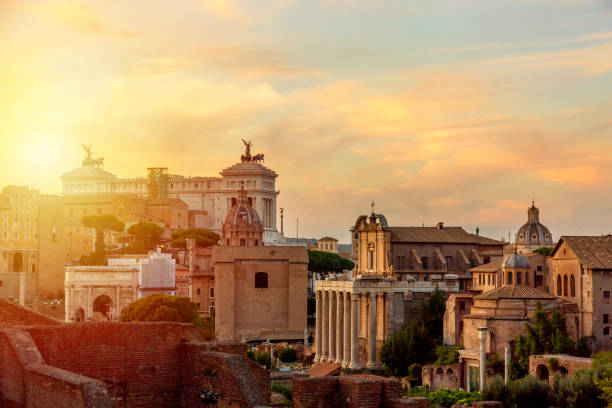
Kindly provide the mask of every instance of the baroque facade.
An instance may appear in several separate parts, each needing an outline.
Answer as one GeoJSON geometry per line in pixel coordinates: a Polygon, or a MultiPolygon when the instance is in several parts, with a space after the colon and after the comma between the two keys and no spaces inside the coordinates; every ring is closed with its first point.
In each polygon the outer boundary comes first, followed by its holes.
{"type": "Polygon", "coordinates": [[[421,304],[415,307],[417,299],[422,299],[437,288],[447,292],[458,292],[457,275],[449,273],[435,276],[429,281],[416,281],[416,278],[396,274],[389,262],[391,250],[391,231],[384,216],[373,212],[368,216],[360,216],[351,231],[360,246],[359,261],[355,269],[349,274],[332,275],[315,283],[316,304],[315,363],[329,362],[340,364],[345,368],[354,369],[378,367],[377,355],[382,343],[398,330],[410,319],[415,317],[413,313],[420,308],[421,304]]]}

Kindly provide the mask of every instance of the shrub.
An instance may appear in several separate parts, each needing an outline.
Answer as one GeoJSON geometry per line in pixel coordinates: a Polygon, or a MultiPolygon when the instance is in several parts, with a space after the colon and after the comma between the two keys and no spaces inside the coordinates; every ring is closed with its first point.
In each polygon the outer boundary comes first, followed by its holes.
{"type": "Polygon", "coordinates": [[[287,400],[288,401],[292,401],[292,391],[291,387],[278,382],[272,382],[271,388],[272,392],[278,393],[283,395],[287,400]]]}
{"type": "Polygon", "coordinates": [[[266,367],[268,369],[272,368],[271,367],[271,358],[270,353],[250,350],[247,353],[247,357],[261,365],[266,367]]]}
{"type": "Polygon", "coordinates": [[[462,390],[440,389],[442,390],[432,391],[427,394],[431,407],[437,407],[449,408],[455,404],[462,404],[471,406],[472,402],[479,401],[481,400],[481,395],[476,392],[467,392],[462,390]]]}
{"type": "Polygon", "coordinates": [[[546,360],[546,363],[551,372],[557,372],[559,369],[559,362],[558,358],[553,357],[546,360]]]}
{"type": "Polygon", "coordinates": [[[279,358],[281,362],[288,363],[294,362],[298,359],[297,358],[296,350],[292,348],[283,348],[278,354],[278,358],[279,358]]]}
{"type": "Polygon", "coordinates": [[[391,337],[384,342],[379,353],[379,359],[389,374],[398,377],[403,377],[407,375],[407,371],[409,366],[414,363],[424,364],[431,360],[432,354],[432,347],[430,338],[427,330],[421,321],[411,321],[398,332],[394,333],[391,337]]]}
{"type": "Polygon", "coordinates": [[[514,381],[509,382],[510,400],[512,404],[504,404],[504,406],[520,408],[527,407],[548,407],[551,399],[549,386],[547,382],[538,380],[536,377],[530,375],[514,381]]]}
{"type": "Polygon", "coordinates": [[[453,364],[457,362],[459,357],[459,350],[462,348],[459,346],[454,346],[450,347],[446,346],[439,346],[435,348],[435,353],[437,357],[435,364],[442,365],[453,364]]]}

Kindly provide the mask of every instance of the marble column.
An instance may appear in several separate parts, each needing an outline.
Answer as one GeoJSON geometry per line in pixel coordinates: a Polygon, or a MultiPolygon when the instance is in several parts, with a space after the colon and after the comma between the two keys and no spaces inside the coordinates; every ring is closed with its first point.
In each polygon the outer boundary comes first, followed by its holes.
{"type": "Polygon", "coordinates": [[[321,291],[316,290],[316,317],[315,340],[315,357],[314,362],[317,363],[321,360],[322,354],[322,320],[321,322],[322,314],[322,298],[321,291]]]}
{"type": "Polygon", "coordinates": [[[350,363],[349,368],[356,370],[360,368],[359,359],[359,344],[358,333],[359,311],[359,293],[350,293],[351,301],[351,350],[350,363]]]}
{"type": "Polygon", "coordinates": [[[335,350],[336,342],[336,292],[330,290],[329,297],[329,345],[328,362],[335,362],[336,354],[335,350]]]}
{"type": "Polygon", "coordinates": [[[376,348],[377,326],[377,292],[368,292],[369,304],[368,327],[368,340],[367,345],[368,349],[368,353],[367,368],[377,368],[376,357],[376,348]]]}
{"type": "Polygon", "coordinates": [[[329,308],[329,291],[322,291],[322,303],[323,305],[321,313],[322,315],[322,336],[321,340],[322,346],[322,352],[320,362],[326,361],[328,357],[329,343],[328,337],[329,335],[329,322],[328,324],[329,314],[328,310],[329,308]]]}
{"type": "Polygon", "coordinates": [[[511,360],[511,348],[507,345],[504,350],[505,351],[504,356],[505,356],[504,361],[505,362],[504,367],[504,375],[505,383],[507,384],[509,380],[509,371],[511,360]]]}
{"type": "Polygon", "coordinates": [[[349,368],[351,360],[351,299],[351,294],[348,292],[344,292],[344,303],[343,330],[344,328],[343,337],[343,355],[342,368],[349,368]]]}
{"type": "Polygon", "coordinates": [[[336,346],[335,350],[336,354],[335,364],[342,364],[343,360],[343,326],[344,322],[343,321],[344,315],[343,311],[344,305],[343,292],[336,292],[336,346]]]}
{"type": "Polygon", "coordinates": [[[479,374],[479,390],[481,393],[485,391],[486,385],[486,349],[487,331],[487,327],[479,327],[478,330],[479,330],[480,350],[479,357],[480,361],[479,374]]]}

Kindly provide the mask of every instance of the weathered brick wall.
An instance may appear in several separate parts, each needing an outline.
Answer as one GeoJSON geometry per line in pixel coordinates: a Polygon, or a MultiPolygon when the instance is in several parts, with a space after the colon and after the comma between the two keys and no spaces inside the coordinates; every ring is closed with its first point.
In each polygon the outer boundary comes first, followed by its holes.
{"type": "Polygon", "coordinates": [[[292,381],[293,393],[293,405],[297,408],[311,408],[336,407],[340,408],[383,407],[394,408],[401,397],[401,388],[397,380],[372,375],[352,375],[354,376],[297,378],[292,381]]]}
{"type": "Polygon", "coordinates": [[[432,365],[424,366],[422,370],[422,385],[427,385],[431,390],[448,389],[457,389],[461,387],[461,366],[459,362],[454,364],[444,365],[432,365]]]}
{"type": "Polygon", "coordinates": [[[270,383],[268,371],[251,371],[247,358],[242,355],[230,354],[207,350],[211,346],[194,343],[184,343],[182,347],[182,376],[181,405],[185,407],[207,407],[207,402],[198,398],[202,394],[209,394],[215,397],[209,403],[216,401],[218,407],[249,407],[257,405],[266,405],[270,397],[270,383]]]}
{"type": "Polygon", "coordinates": [[[0,326],[32,325],[59,325],[61,322],[45,315],[38,313],[14,303],[0,298],[0,326]]]}
{"type": "Polygon", "coordinates": [[[129,323],[107,322],[105,323],[83,323],[49,327],[40,326],[27,328],[46,361],[50,365],[88,377],[104,381],[115,407],[131,406],[150,407],[177,405],[179,401],[180,377],[180,345],[182,340],[196,340],[200,337],[197,329],[191,325],[167,323],[129,323]]]}
{"type": "Polygon", "coordinates": [[[539,366],[545,366],[548,373],[548,379],[551,384],[555,373],[552,370],[550,359],[553,358],[557,360],[558,366],[558,370],[573,377],[576,371],[584,369],[590,369],[592,365],[592,359],[559,354],[560,355],[533,355],[529,356],[529,373],[536,376],[540,374],[539,366]]]}

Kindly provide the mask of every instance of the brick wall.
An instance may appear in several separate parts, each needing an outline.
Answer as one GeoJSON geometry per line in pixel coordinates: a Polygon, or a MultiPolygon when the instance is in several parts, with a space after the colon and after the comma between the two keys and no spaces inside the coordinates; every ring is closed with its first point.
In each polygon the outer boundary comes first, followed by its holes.
{"type": "Polygon", "coordinates": [[[422,370],[422,384],[428,386],[431,390],[448,389],[457,389],[461,387],[461,366],[459,362],[454,364],[444,365],[432,365],[424,366],[422,370]]]}
{"type": "Polygon", "coordinates": [[[10,301],[0,299],[0,326],[31,325],[57,325],[62,323],[59,321],[21,306],[10,301]]]}

